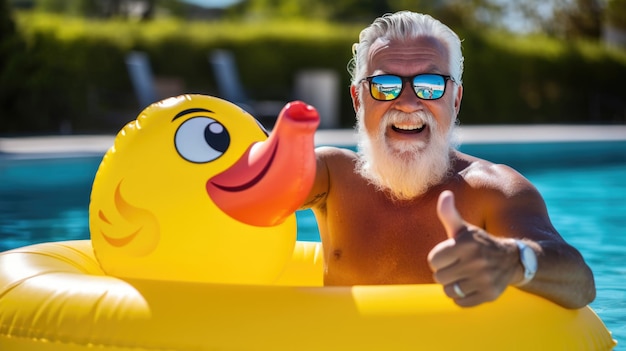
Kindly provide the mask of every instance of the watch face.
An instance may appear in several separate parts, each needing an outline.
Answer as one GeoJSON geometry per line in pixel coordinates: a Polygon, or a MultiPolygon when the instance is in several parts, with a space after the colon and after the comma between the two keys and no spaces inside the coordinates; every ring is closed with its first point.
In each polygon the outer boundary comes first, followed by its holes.
{"type": "Polygon", "coordinates": [[[533,274],[536,272],[537,268],[537,261],[536,256],[531,247],[525,246],[522,253],[524,266],[528,272],[529,270],[528,274],[533,274]]]}

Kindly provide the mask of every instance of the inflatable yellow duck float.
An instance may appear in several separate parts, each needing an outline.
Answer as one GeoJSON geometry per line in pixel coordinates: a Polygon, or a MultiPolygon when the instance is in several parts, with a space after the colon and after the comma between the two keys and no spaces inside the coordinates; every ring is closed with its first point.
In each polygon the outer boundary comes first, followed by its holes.
{"type": "Polygon", "coordinates": [[[305,199],[314,179],[315,163],[313,136],[320,119],[313,108],[301,102],[290,103],[282,110],[270,137],[252,116],[231,103],[209,96],[185,95],[165,100],[149,107],[119,132],[114,144],[104,157],[93,184],[90,208],[91,240],[56,242],[28,246],[0,253],[0,351],[81,351],[96,350],[125,351],[272,350],[569,350],[610,350],[616,345],[608,330],[590,307],[569,311],[541,298],[510,287],[497,301],[472,308],[460,308],[451,301],[437,284],[368,286],[322,287],[323,261],[321,243],[296,241],[295,211],[305,199]]]}
{"type": "Polygon", "coordinates": [[[292,253],[296,240],[296,222],[294,212],[302,203],[312,184],[315,171],[313,136],[319,122],[318,114],[313,108],[300,102],[289,103],[283,110],[269,139],[265,130],[254,118],[239,107],[224,100],[204,95],[185,95],[165,100],[149,107],[119,133],[112,148],[105,155],[94,181],[90,206],[90,232],[95,253],[104,271],[118,277],[249,284],[270,283],[278,277],[292,253]],[[241,265],[242,256],[255,264],[241,265]]]}

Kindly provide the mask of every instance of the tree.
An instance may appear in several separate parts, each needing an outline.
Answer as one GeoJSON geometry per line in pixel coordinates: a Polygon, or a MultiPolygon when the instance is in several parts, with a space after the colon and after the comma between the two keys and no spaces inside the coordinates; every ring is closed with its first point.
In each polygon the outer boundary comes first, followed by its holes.
{"type": "Polygon", "coordinates": [[[608,24],[619,29],[626,30],[626,0],[610,0],[607,5],[606,16],[606,20],[608,24]]]}
{"type": "Polygon", "coordinates": [[[514,3],[512,10],[518,11],[527,22],[537,31],[543,32],[549,35],[569,39],[582,37],[596,39],[600,38],[602,32],[603,18],[606,5],[606,1],[600,0],[527,0],[514,3]]]}
{"type": "Polygon", "coordinates": [[[603,9],[599,0],[577,0],[572,3],[567,1],[561,0],[562,6],[555,8],[554,16],[555,34],[567,38],[575,38],[579,37],[599,39],[602,33],[602,25],[603,9]]]}
{"type": "Polygon", "coordinates": [[[14,123],[11,118],[16,115],[18,108],[16,101],[19,95],[27,91],[21,77],[22,74],[27,74],[26,65],[25,61],[29,61],[29,57],[26,54],[26,46],[22,38],[18,35],[13,17],[12,9],[7,0],[0,0],[0,115],[2,118],[0,125],[0,130],[4,129],[12,132],[14,123]]]}
{"type": "Polygon", "coordinates": [[[370,22],[375,18],[387,13],[403,10],[408,10],[427,13],[443,20],[448,24],[452,22],[462,25],[472,25],[480,22],[476,18],[494,17],[494,11],[498,12],[500,8],[489,0],[473,0],[469,1],[455,0],[325,0],[302,0],[298,1],[286,0],[248,0],[242,2],[231,9],[230,14],[234,17],[239,17],[259,19],[284,18],[313,18],[343,22],[352,22],[357,21],[370,22]],[[475,15],[480,12],[479,17],[475,15]]]}

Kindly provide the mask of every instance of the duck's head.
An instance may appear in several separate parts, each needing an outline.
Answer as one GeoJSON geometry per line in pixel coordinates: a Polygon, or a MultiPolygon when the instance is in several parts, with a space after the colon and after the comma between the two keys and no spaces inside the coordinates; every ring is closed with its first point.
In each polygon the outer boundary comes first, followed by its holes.
{"type": "Polygon", "coordinates": [[[200,95],[184,95],[151,105],[118,133],[113,147],[105,154],[93,184],[90,207],[90,230],[95,253],[104,271],[114,276],[138,278],[230,283],[268,283],[278,276],[292,252],[296,237],[295,211],[309,191],[314,174],[313,134],[319,121],[315,110],[301,103],[290,104],[283,110],[270,139],[264,128],[250,115],[237,106],[221,99],[200,95]],[[294,139],[306,146],[297,155],[292,151],[294,139]],[[294,162],[303,164],[301,169],[293,169],[294,162]]]}

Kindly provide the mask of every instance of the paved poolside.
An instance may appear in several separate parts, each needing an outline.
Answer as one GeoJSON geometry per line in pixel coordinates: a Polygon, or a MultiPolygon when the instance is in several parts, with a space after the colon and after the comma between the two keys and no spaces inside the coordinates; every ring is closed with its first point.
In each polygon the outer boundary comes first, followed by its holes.
{"type": "MultiPolygon", "coordinates": [[[[626,125],[515,125],[491,125],[487,126],[459,126],[460,141],[465,144],[479,143],[543,142],[558,141],[626,141],[626,125]]],[[[104,153],[113,143],[116,135],[69,135],[61,136],[15,137],[16,138],[0,137],[0,153],[15,154],[47,154],[70,153],[104,153]]],[[[317,145],[335,145],[342,146],[355,145],[356,138],[352,129],[339,129],[337,130],[319,130],[314,138],[317,145]]]]}

